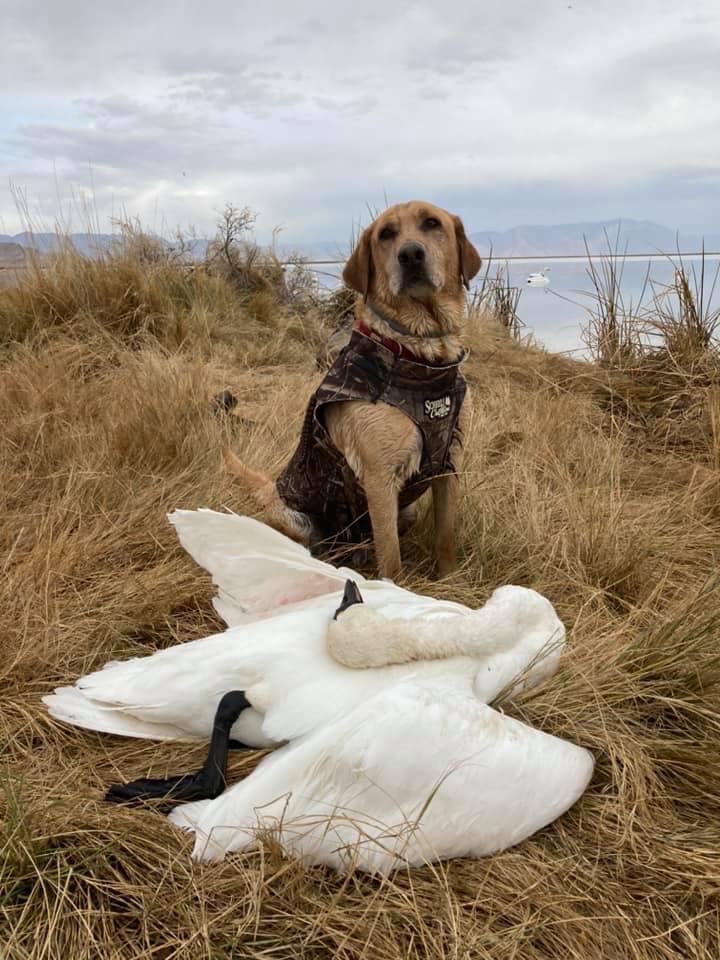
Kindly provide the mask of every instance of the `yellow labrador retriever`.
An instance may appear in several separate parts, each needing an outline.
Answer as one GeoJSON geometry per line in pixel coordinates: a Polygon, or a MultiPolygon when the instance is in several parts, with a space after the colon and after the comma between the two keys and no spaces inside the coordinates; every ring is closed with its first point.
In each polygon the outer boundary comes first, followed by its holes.
{"type": "Polygon", "coordinates": [[[372,534],[380,576],[396,579],[402,572],[399,533],[413,521],[416,499],[431,486],[433,498],[437,573],[446,576],[455,565],[455,522],[464,433],[469,413],[469,396],[459,367],[463,357],[462,336],[465,316],[464,288],[481,267],[480,256],[467,238],[461,219],[429,203],[416,201],[390,206],[364,231],[343,272],[343,281],[358,294],[352,335],[309,402],[298,448],[279,478],[275,481],[247,467],[227,448],[224,453],[227,464],[264,508],[267,522],[311,547],[361,541],[372,534]]]}

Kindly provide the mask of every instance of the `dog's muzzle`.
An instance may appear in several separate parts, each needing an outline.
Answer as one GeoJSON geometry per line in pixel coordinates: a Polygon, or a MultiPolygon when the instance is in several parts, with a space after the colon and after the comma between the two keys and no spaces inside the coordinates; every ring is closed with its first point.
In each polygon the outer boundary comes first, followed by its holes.
{"type": "Polygon", "coordinates": [[[433,286],[427,271],[427,256],[425,247],[417,242],[411,241],[402,245],[398,251],[397,258],[401,269],[402,287],[406,289],[418,286],[433,286]]]}

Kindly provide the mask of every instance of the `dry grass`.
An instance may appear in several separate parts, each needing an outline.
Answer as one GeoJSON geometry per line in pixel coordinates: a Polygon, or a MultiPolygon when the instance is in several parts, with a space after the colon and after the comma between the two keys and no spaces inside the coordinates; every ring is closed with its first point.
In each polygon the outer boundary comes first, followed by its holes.
{"type": "Polygon", "coordinates": [[[485,263],[484,272],[476,282],[470,303],[470,310],[482,315],[489,315],[510,337],[520,340],[524,326],[517,313],[521,295],[520,287],[512,287],[507,265],[495,267],[491,251],[485,263]],[[490,273],[494,267],[494,274],[490,273]]]}
{"type": "MultiPolygon", "coordinates": [[[[65,250],[47,271],[33,271],[18,288],[0,291],[1,526],[3,579],[0,585],[0,953],[3,959],[260,958],[571,960],[720,957],[720,584],[715,579],[720,531],[720,413],[710,353],[704,353],[706,379],[686,444],[671,401],[667,367],[645,374],[660,404],[645,423],[631,416],[609,371],[541,353],[474,323],[469,371],[476,401],[460,528],[463,568],[448,583],[429,584],[427,518],[405,545],[411,584],[475,604],[508,581],[532,585],[553,600],[570,629],[569,649],[559,676],[512,711],[594,750],[598,765],[591,787],[573,811],[526,843],[495,857],[402,872],[384,882],[358,876],[342,881],[322,869],[303,871],[271,845],[213,866],[192,867],[188,841],[153,811],[124,811],[99,801],[107,781],[187,769],[201,757],[201,747],[123,741],[55,725],[38,705],[41,694],[106,662],[201,636],[216,628],[209,580],[179,549],[164,514],[175,507],[249,508],[221,470],[219,448],[227,438],[252,461],[277,469],[292,446],[315,371],[315,347],[325,329],[321,312],[265,289],[258,292],[218,274],[127,250],[93,264],[65,250]],[[239,396],[241,417],[219,422],[210,409],[213,392],[227,385],[239,396]]],[[[675,357],[685,396],[691,396],[695,372],[675,357]]],[[[251,769],[255,756],[233,761],[234,778],[251,769]]]]}

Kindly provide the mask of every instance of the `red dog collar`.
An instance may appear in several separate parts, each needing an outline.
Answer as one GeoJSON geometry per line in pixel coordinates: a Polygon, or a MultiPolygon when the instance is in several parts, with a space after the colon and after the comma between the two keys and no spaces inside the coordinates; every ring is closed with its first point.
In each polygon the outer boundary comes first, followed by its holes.
{"type": "Polygon", "coordinates": [[[414,353],[393,339],[386,337],[374,330],[370,328],[362,321],[356,321],[355,328],[358,332],[388,349],[399,358],[415,361],[419,359],[414,353]]]}

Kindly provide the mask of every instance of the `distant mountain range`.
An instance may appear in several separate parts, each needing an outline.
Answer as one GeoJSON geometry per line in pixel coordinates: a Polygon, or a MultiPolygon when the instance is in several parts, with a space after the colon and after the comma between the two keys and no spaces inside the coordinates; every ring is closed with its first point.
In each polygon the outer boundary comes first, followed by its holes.
{"type": "MultiPolygon", "coordinates": [[[[608,238],[612,247],[630,253],[656,253],[673,254],[680,247],[681,252],[698,252],[701,248],[703,237],[678,233],[652,221],[616,220],[555,225],[522,225],[503,231],[475,231],[468,234],[484,257],[492,250],[493,257],[537,257],[585,255],[585,240],[593,254],[608,252],[608,238]]],[[[347,243],[330,242],[293,246],[283,244],[276,248],[280,256],[300,255],[309,259],[341,259],[347,243]]],[[[47,254],[58,247],[58,237],[51,233],[32,234],[25,232],[13,236],[0,234],[0,243],[15,243],[47,254]]],[[[69,237],[80,252],[91,257],[106,250],[119,239],[118,235],[77,233],[69,237]]],[[[720,251],[720,229],[705,236],[705,248],[709,251],[720,251]]],[[[207,240],[192,240],[191,250],[199,259],[207,250],[207,240]]]]}
{"type": "MultiPolygon", "coordinates": [[[[34,249],[41,253],[48,253],[58,248],[59,242],[57,235],[53,233],[36,233],[23,232],[15,235],[0,234],[0,243],[15,243],[29,249],[34,249]]],[[[84,254],[90,256],[97,255],[98,251],[106,250],[116,238],[111,235],[81,233],[83,234],[72,234],[71,239],[78,250],[84,254]]]]}
{"type": "MultiPolygon", "coordinates": [[[[593,254],[606,253],[610,249],[629,253],[653,253],[670,254],[678,252],[700,252],[704,238],[687,234],[678,234],[669,228],[650,221],[617,220],[541,226],[523,225],[504,231],[477,231],[469,235],[482,254],[488,255],[491,248],[494,257],[532,257],[585,255],[585,242],[593,254]]],[[[705,249],[709,251],[720,249],[720,231],[705,237],[705,249]]]]}
{"type": "Polygon", "coordinates": [[[26,249],[21,245],[16,242],[9,241],[5,242],[0,240],[0,264],[5,265],[23,265],[26,261],[26,249]]]}
{"type": "MultiPolygon", "coordinates": [[[[14,235],[0,234],[0,252],[3,244],[14,243],[29,249],[33,249],[42,254],[50,253],[58,249],[62,241],[56,233],[35,233],[24,232],[14,235]]],[[[86,256],[93,257],[108,250],[114,243],[118,243],[122,237],[118,234],[105,234],[73,233],[69,237],[76,249],[86,256]]],[[[198,258],[203,256],[207,247],[207,240],[191,240],[188,246],[198,258]]]]}

